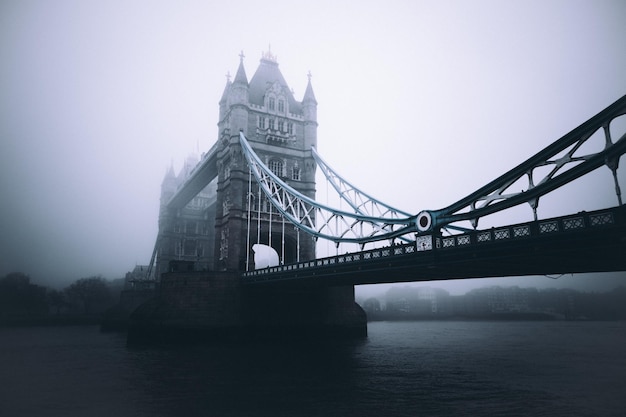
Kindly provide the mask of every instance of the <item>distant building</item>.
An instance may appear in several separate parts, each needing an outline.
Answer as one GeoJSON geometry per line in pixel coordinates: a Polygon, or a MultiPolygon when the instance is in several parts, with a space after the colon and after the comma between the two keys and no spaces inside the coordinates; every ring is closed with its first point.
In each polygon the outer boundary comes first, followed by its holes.
{"type": "Polygon", "coordinates": [[[457,308],[457,312],[464,315],[486,315],[508,313],[529,313],[535,310],[536,289],[521,288],[516,286],[508,287],[493,286],[471,290],[462,299],[462,303],[457,308]]]}
{"type": "Polygon", "coordinates": [[[208,270],[213,266],[214,248],[215,205],[217,200],[216,181],[210,183],[182,209],[177,212],[174,219],[166,215],[167,209],[166,205],[176,191],[190,175],[200,160],[196,155],[189,155],[186,160],[180,172],[176,175],[172,166],[168,169],[162,183],[161,188],[158,248],[158,261],[155,273],[157,277],[162,273],[170,270],[171,261],[177,261],[179,265],[192,264],[195,270],[208,270]]]}
{"type": "Polygon", "coordinates": [[[452,313],[450,298],[449,293],[443,289],[427,287],[410,287],[391,288],[387,293],[385,299],[385,311],[387,315],[394,315],[400,317],[419,317],[446,316],[452,313]]]}

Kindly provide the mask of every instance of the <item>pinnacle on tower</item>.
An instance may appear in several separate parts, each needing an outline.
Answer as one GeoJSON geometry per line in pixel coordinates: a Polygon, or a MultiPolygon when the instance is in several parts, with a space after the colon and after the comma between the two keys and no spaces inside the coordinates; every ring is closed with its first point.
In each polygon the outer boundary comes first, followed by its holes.
{"type": "Polygon", "coordinates": [[[245,56],[242,51],[239,56],[240,58],[240,63],[236,74],[234,79],[233,84],[237,84],[239,83],[243,84],[248,85],[248,81],[247,78],[243,64],[243,59],[245,56]]]}
{"type": "Polygon", "coordinates": [[[304,103],[307,102],[311,102],[315,104],[317,104],[317,102],[312,88],[311,81],[312,76],[310,70],[307,75],[308,79],[308,83],[305,92],[302,102],[304,103]]]}
{"type": "Polygon", "coordinates": [[[272,62],[277,63],[277,56],[272,54],[271,49],[271,45],[268,45],[268,51],[266,52],[262,52],[262,59],[267,61],[271,61],[272,62]]]}

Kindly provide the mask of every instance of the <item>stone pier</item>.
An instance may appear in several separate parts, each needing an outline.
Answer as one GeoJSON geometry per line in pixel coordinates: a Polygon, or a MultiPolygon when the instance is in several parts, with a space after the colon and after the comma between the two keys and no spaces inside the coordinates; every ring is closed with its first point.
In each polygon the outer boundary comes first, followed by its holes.
{"type": "Polygon", "coordinates": [[[233,272],[171,272],[162,275],[161,284],[155,298],[143,304],[131,315],[128,332],[128,344],[216,341],[235,341],[273,339],[293,340],[297,339],[358,338],[367,337],[366,315],[359,305],[354,302],[354,287],[308,288],[247,287],[240,285],[238,274],[233,272]]]}

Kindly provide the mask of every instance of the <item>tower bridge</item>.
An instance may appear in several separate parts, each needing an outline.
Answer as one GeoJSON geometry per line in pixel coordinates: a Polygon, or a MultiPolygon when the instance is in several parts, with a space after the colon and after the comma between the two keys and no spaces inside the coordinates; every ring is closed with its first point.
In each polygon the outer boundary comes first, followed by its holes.
{"type": "Polygon", "coordinates": [[[281,73],[274,55],[265,52],[255,73],[248,82],[241,53],[238,70],[232,82],[228,79],[219,104],[218,140],[198,161],[189,161],[177,176],[171,168],[163,180],[158,234],[147,278],[159,282],[159,296],[134,311],[130,336],[136,338],[186,334],[196,338],[246,334],[332,335],[359,336],[366,335],[366,315],[354,301],[354,285],[410,281],[614,271],[626,271],[626,215],[617,174],[620,158],[626,151],[626,134],[615,120],[626,120],[626,95],[538,153],[476,191],[442,209],[426,209],[413,214],[395,208],[362,191],[331,168],[317,152],[317,102],[309,79],[303,98],[297,102],[281,73]],[[568,213],[556,218],[540,219],[536,210],[541,198],[601,167],[606,167],[612,171],[616,206],[593,212],[568,213]],[[479,221],[485,217],[520,205],[529,205],[533,221],[480,230],[479,221]],[[339,209],[315,200],[316,174],[318,168],[347,209],[339,209]],[[341,243],[359,244],[361,251],[322,258],[316,257],[316,242],[321,239],[330,241],[338,248],[341,243]],[[272,260],[260,262],[259,251],[264,248],[274,254],[272,260]],[[587,142],[600,140],[601,144],[588,151],[587,142]]]}

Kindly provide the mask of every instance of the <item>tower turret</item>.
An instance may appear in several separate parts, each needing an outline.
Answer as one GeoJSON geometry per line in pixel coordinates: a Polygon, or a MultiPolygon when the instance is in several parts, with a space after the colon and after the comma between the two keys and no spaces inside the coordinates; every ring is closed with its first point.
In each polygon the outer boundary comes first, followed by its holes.
{"type": "Polygon", "coordinates": [[[309,71],[308,76],[308,82],[302,102],[302,111],[304,119],[304,139],[305,149],[309,149],[317,146],[317,102],[311,84],[311,74],[309,71]]]}
{"type": "Polygon", "coordinates": [[[222,124],[227,113],[228,94],[232,85],[230,78],[230,73],[226,74],[227,80],[224,90],[219,102],[219,111],[218,128],[222,124]]]}
{"type": "Polygon", "coordinates": [[[165,175],[161,184],[161,192],[160,203],[162,208],[168,202],[175,192],[177,188],[177,181],[173,166],[173,163],[167,170],[165,175]]]}
{"type": "Polygon", "coordinates": [[[247,132],[248,115],[249,105],[249,85],[243,63],[244,56],[243,51],[240,54],[240,63],[234,79],[231,85],[227,100],[229,114],[224,115],[227,119],[226,127],[228,128],[231,136],[238,135],[240,130],[243,130],[244,134],[247,132]]]}

